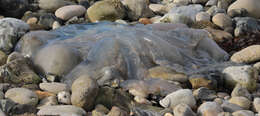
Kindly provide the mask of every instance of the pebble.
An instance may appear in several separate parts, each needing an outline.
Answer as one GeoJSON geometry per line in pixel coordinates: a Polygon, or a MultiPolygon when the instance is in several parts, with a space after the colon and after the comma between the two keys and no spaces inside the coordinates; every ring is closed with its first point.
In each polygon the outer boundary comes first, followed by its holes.
{"type": "Polygon", "coordinates": [[[241,111],[237,111],[231,114],[234,116],[255,116],[253,112],[248,110],[239,110],[241,111]]]}
{"type": "Polygon", "coordinates": [[[39,85],[40,89],[44,90],[45,91],[57,94],[58,93],[62,91],[64,91],[68,90],[68,86],[65,84],[63,83],[54,82],[50,83],[40,83],[39,85]]]}
{"type": "Polygon", "coordinates": [[[7,59],[7,55],[2,51],[0,49],[0,66],[4,65],[5,64],[6,64],[7,59]]]}
{"type": "Polygon", "coordinates": [[[94,103],[93,103],[98,93],[99,88],[97,82],[91,78],[85,75],[83,75],[79,77],[73,82],[71,89],[72,94],[71,95],[71,101],[72,105],[78,106],[79,107],[83,107],[84,109],[88,109],[88,110],[93,108],[94,103]]]}
{"type": "Polygon", "coordinates": [[[86,116],[86,110],[85,112],[82,108],[70,105],[56,105],[52,106],[45,106],[40,109],[37,113],[37,115],[53,115],[68,116],[86,116]]]}
{"type": "Polygon", "coordinates": [[[110,111],[107,115],[108,116],[127,116],[127,112],[119,108],[120,107],[113,106],[110,111]]]}
{"type": "Polygon", "coordinates": [[[196,21],[210,21],[211,19],[210,15],[206,12],[201,12],[197,13],[196,17],[196,21]]]}
{"type": "Polygon", "coordinates": [[[253,105],[254,110],[259,113],[260,111],[260,98],[256,97],[258,98],[254,98],[253,105]]]}
{"type": "Polygon", "coordinates": [[[32,91],[28,89],[22,88],[11,88],[13,89],[9,89],[5,94],[5,98],[7,98],[15,102],[15,103],[27,105],[31,105],[34,106],[38,104],[38,96],[32,91]]]}
{"type": "Polygon", "coordinates": [[[197,111],[197,114],[201,116],[218,116],[216,115],[220,113],[223,112],[223,110],[220,106],[220,105],[214,102],[204,102],[204,103],[200,105],[197,111]]]}
{"type": "Polygon", "coordinates": [[[67,5],[69,6],[64,6],[60,8],[55,11],[55,16],[63,20],[68,20],[73,17],[76,16],[81,16],[86,12],[86,8],[84,6],[78,5],[67,5]]]}
{"type": "Polygon", "coordinates": [[[239,97],[240,96],[245,97],[250,100],[252,100],[252,96],[246,88],[244,88],[239,84],[237,84],[233,90],[231,94],[232,97],[239,97]]]}
{"type": "Polygon", "coordinates": [[[224,13],[217,13],[217,14],[213,16],[212,20],[214,24],[215,24],[223,29],[227,28],[228,27],[232,27],[232,20],[229,16],[224,13]]]}
{"type": "Polygon", "coordinates": [[[229,102],[237,105],[246,110],[248,110],[249,109],[251,105],[251,101],[244,97],[231,97],[231,100],[230,98],[229,102]]]}
{"type": "Polygon", "coordinates": [[[63,104],[67,104],[67,105],[71,104],[71,94],[69,92],[65,91],[62,91],[57,94],[58,102],[63,104]]]}
{"type": "Polygon", "coordinates": [[[222,104],[221,105],[221,106],[225,112],[230,112],[231,113],[241,110],[243,110],[243,108],[236,104],[230,103],[226,101],[222,104]]]}
{"type": "Polygon", "coordinates": [[[247,10],[249,16],[252,17],[256,18],[260,18],[260,14],[257,12],[260,11],[260,1],[258,0],[245,0],[247,1],[243,0],[238,0],[236,1],[229,6],[228,11],[228,12],[234,9],[239,9],[243,8],[247,10]]]}
{"type": "Polygon", "coordinates": [[[196,116],[196,115],[188,105],[186,104],[180,103],[182,104],[179,104],[174,108],[173,113],[174,111],[174,116],[196,116]]]}
{"type": "Polygon", "coordinates": [[[58,21],[54,21],[56,22],[53,22],[52,29],[56,29],[62,26],[58,21]]]}
{"type": "Polygon", "coordinates": [[[231,59],[231,61],[238,63],[250,63],[260,60],[260,45],[251,45],[253,46],[248,46],[248,47],[241,50],[233,54],[230,59],[231,59]]]}
{"type": "Polygon", "coordinates": [[[192,108],[196,107],[196,101],[193,95],[192,96],[192,91],[188,89],[182,89],[178,90],[174,92],[169,94],[159,102],[161,106],[165,107],[166,108],[173,108],[177,106],[177,105],[182,103],[186,104],[192,108]],[[177,99],[179,100],[176,100],[177,99]]]}
{"type": "Polygon", "coordinates": [[[69,1],[63,0],[41,0],[37,1],[39,2],[39,7],[44,10],[51,12],[55,12],[57,9],[67,5],[74,5],[75,3],[69,1]]]}
{"type": "Polygon", "coordinates": [[[193,91],[193,96],[197,99],[195,100],[206,101],[212,101],[216,98],[217,98],[216,92],[213,90],[207,89],[209,88],[202,87],[193,91]]]}
{"type": "Polygon", "coordinates": [[[41,100],[37,107],[39,109],[40,109],[45,106],[50,105],[58,105],[58,102],[56,96],[48,96],[50,97],[45,97],[45,98],[41,100]]]}

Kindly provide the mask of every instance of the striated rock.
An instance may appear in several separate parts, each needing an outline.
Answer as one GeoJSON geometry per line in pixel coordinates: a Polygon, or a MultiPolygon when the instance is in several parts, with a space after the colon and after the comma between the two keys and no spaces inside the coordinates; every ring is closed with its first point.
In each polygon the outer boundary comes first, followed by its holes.
{"type": "Polygon", "coordinates": [[[41,90],[42,88],[42,90],[57,94],[58,93],[62,91],[64,91],[69,90],[66,84],[62,83],[54,82],[52,83],[40,83],[39,86],[41,90]]]}
{"type": "Polygon", "coordinates": [[[250,91],[252,91],[256,89],[256,85],[258,72],[257,72],[255,68],[254,68],[250,66],[247,65],[243,66],[231,66],[224,69],[222,73],[224,74],[224,76],[225,86],[230,88],[230,87],[234,88],[237,83],[240,84],[241,84],[242,87],[246,88],[250,91]]]}
{"type": "Polygon", "coordinates": [[[81,16],[86,12],[86,8],[80,5],[67,5],[69,6],[65,6],[60,8],[55,11],[55,16],[63,20],[68,20],[73,17],[76,16],[81,16]]]}
{"type": "Polygon", "coordinates": [[[220,106],[220,105],[214,102],[204,102],[204,103],[200,105],[197,111],[197,114],[200,116],[216,116],[220,113],[224,111],[223,110],[220,106]]]}
{"type": "Polygon", "coordinates": [[[39,0],[39,7],[44,10],[51,12],[55,12],[57,9],[67,5],[72,5],[76,3],[74,3],[69,1],[63,0],[39,0]]]}
{"type": "Polygon", "coordinates": [[[126,6],[127,12],[126,12],[128,16],[129,19],[134,21],[139,19],[140,18],[148,18],[154,16],[154,15],[152,11],[149,7],[149,0],[124,0],[124,5],[126,6]]]}
{"type": "Polygon", "coordinates": [[[69,116],[86,116],[86,113],[82,108],[70,105],[55,105],[53,106],[45,106],[40,109],[37,113],[37,115],[54,115],[69,116]]]}
{"type": "Polygon", "coordinates": [[[248,110],[249,109],[251,105],[251,101],[244,97],[232,97],[229,101],[229,102],[237,105],[246,110],[248,110]]]}
{"type": "Polygon", "coordinates": [[[191,108],[195,108],[196,106],[196,101],[193,95],[192,96],[192,91],[188,89],[181,89],[168,95],[164,98],[165,99],[160,100],[160,105],[166,108],[174,108],[179,104],[184,103],[191,107],[191,108]],[[179,100],[176,100],[177,99],[179,100]]]}
{"type": "Polygon", "coordinates": [[[233,54],[230,59],[231,59],[231,61],[238,63],[250,63],[260,60],[260,45],[252,45],[233,54]]]}
{"type": "Polygon", "coordinates": [[[84,16],[88,16],[91,22],[103,21],[102,20],[114,21],[118,19],[123,19],[125,16],[125,10],[123,4],[118,0],[105,0],[103,1],[99,1],[94,4],[89,8],[87,10],[87,14],[84,16]]]}
{"type": "Polygon", "coordinates": [[[99,90],[97,82],[89,77],[84,75],[82,76],[81,76],[73,82],[71,89],[72,93],[71,98],[71,103],[76,106],[81,107],[82,107],[87,110],[89,110],[93,108],[94,102],[98,93],[98,89],[99,90]]]}
{"type": "Polygon", "coordinates": [[[16,44],[22,35],[23,36],[28,30],[29,32],[29,25],[22,21],[18,19],[12,18],[2,18],[4,19],[0,19],[0,41],[1,39],[0,46],[0,50],[1,50],[7,54],[10,54],[13,50],[16,44]]]}
{"type": "Polygon", "coordinates": [[[215,24],[223,29],[227,28],[228,27],[232,27],[232,19],[227,15],[223,13],[217,13],[217,14],[213,16],[212,20],[214,24],[215,24]]]}
{"type": "Polygon", "coordinates": [[[174,108],[173,113],[174,111],[174,116],[196,116],[196,115],[188,105],[182,103],[178,105],[174,108]]]}
{"type": "Polygon", "coordinates": [[[11,88],[13,89],[9,89],[5,94],[5,97],[15,102],[16,103],[26,105],[30,105],[34,106],[38,104],[38,96],[32,91],[28,89],[22,88],[11,88]]]}
{"type": "Polygon", "coordinates": [[[245,0],[247,1],[243,0],[238,0],[236,1],[232,4],[229,6],[228,11],[228,12],[234,9],[241,9],[243,8],[247,10],[249,16],[252,17],[256,18],[260,18],[260,16],[258,12],[260,9],[260,1],[256,0],[245,0]]]}

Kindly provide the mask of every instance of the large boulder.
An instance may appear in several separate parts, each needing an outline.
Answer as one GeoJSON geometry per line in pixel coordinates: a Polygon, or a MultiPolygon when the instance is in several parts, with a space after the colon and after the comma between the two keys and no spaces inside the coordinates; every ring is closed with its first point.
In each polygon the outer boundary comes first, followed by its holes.
{"type": "Polygon", "coordinates": [[[22,21],[18,19],[12,18],[2,18],[4,19],[0,19],[0,50],[8,54],[11,53],[17,42],[23,34],[24,35],[28,30],[29,32],[29,25],[22,21]]]}
{"type": "Polygon", "coordinates": [[[256,18],[260,18],[260,14],[257,12],[260,11],[260,1],[258,0],[238,0],[236,1],[232,4],[229,6],[228,11],[228,12],[234,9],[241,9],[243,8],[247,10],[249,16],[252,17],[256,18]]]}
{"type": "Polygon", "coordinates": [[[89,8],[88,7],[87,14],[85,15],[86,17],[87,15],[91,22],[101,21],[103,20],[114,21],[118,19],[121,19],[125,17],[125,10],[123,4],[118,0],[105,0],[103,1],[99,1],[94,4],[89,8]]]}

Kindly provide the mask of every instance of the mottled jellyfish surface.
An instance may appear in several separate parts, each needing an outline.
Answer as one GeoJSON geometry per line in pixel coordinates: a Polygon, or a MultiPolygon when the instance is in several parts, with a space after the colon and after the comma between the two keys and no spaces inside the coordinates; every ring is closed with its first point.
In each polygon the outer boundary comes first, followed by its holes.
{"type": "Polygon", "coordinates": [[[188,74],[199,69],[199,68],[227,60],[228,54],[223,50],[210,38],[205,30],[191,29],[180,24],[171,24],[133,25],[128,25],[106,22],[99,22],[101,23],[81,24],[70,25],[51,31],[39,31],[31,32],[22,37],[16,46],[16,50],[25,56],[31,58],[38,72],[44,76],[51,74],[59,76],[62,82],[68,83],[69,85],[78,77],[85,75],[96,79],[99,85],[102,85],[116,79],[123,80],[136,80],[148,78],[148,70],[154,67],[161,66],[166,67],[179,73],[188,74]]]}

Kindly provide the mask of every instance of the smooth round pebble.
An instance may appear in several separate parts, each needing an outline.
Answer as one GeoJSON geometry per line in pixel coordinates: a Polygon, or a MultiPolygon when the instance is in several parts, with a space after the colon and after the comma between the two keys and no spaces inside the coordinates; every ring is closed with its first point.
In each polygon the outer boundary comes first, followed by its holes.
{"type": "Polygon", "coordinates": [[[38,97],[35,92],[32,91],[28,89],[24,88],[11,88],[13,89],[9,89],[5,94],[5,97],[15,102],[15,103],[27,105],[34,105],[38,104],[38,97]]]}

